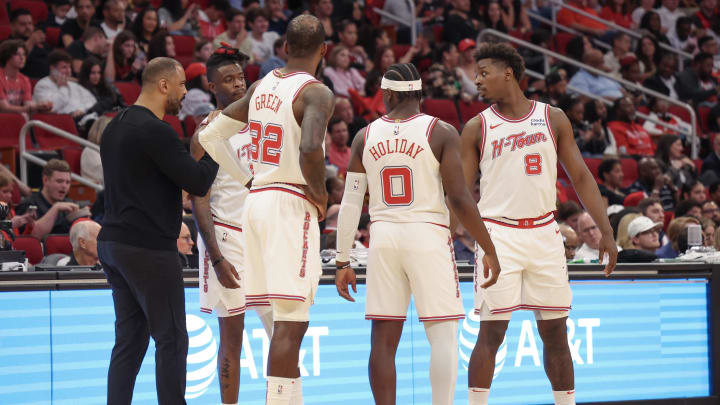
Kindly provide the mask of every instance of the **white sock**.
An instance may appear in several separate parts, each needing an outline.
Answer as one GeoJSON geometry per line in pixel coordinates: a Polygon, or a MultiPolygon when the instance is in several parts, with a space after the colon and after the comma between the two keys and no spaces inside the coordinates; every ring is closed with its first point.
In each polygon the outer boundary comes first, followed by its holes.
{"type": "Polygon", "coordinates": [[[292,397],[295,383],[295,379],[291,378],[268,376],[267,379],[266,405],[289,405],[292,397]]]}
{"type": "Polygon", "coordinates": [[[255,306],[254,308],[263,325],[267,335],[270,339],[272,337],[273,325],[272,314],[272,310],[271,306],[255,306]]]}
{"type": "Polygon", "coordinates": [[[480,388],[470,387],[468,397],[469,401],[469,405],[488,405],[489,393],[489,388],[480,388]]]}
{"type": "Polygon", "coordinates": [[[554,400],[556,405],[576,405],[575,398],[575,393],[574,389],[567,391],[553,391],[554,400]]]}
{"type": "Polygon", "coordinates": [[[430,378],[432,389],[432,405],[452,405],[456,386],[458,365],[458,355],[457,320],[449,320],[447,321],[438,321],[424,322],[425,331],[431,347],[430,370],[430,378]]]}
{"type": "Polygon", "coordinates": [[[301,377],[297,377],[299,378],[294,379],[295,384],[294,385],[293,391],[290,403],[290,405],[303,405],[301,377]]]}

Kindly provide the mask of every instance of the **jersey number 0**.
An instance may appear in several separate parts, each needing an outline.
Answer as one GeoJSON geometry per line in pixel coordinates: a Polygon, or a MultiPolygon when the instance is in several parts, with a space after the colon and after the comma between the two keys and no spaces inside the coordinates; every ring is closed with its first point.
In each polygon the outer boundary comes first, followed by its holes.
{"type": "Polygon", "coordinates": [[[264,125],[260,122],[256,121],[250,121],[249,126],[249,130],[251,138],[251,160],[254,162],[278,166],[280,162],[280,158],[283,141],[283,129],[280,125],[269,123],[264,125]]]}
{"type": "Polygon", "coordinates": [[[387,166],[382,169],[380,174],[381,176],[383,202],[388,206],[405,206],[410,205],[413,201],[413,185],[412,172],[410,168],[406,166],[387,166]]]}

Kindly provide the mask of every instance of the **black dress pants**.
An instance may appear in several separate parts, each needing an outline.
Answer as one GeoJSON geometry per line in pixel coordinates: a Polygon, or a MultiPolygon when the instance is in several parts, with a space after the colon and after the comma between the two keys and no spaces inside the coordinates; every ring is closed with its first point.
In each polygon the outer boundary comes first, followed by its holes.
{"type": "Polygon", "coordinates": [[[185,405],[184,397],[186,384],[186,362],[188,346],[185,312],[185,303],[181,264],[177,252],[146,249],[115,242],[98,241],[98,255],[111,287],[116,317],[115,326],[115,341],[108,372],[107,405],[130,405],[136,378],[149,343],[150,335],[154,339],[156,347],[156,386],[159,405],[185,405]]]}

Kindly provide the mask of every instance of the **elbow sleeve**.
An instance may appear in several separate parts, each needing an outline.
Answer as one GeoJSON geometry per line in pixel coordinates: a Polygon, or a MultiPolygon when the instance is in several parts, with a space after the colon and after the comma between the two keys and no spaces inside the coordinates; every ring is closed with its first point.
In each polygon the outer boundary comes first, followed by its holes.
{"type": "Polygon", "coordinates": [[[198,134],[198,138],[199,142],[208,154],[226,171],[235,179],[245,186],[253,177],[249,167],[242,163],[235,152],[229,140],[233,136],[239,132],[246,124],[240,121],[234,119],[224,114],[220,114],[198,134]]]}

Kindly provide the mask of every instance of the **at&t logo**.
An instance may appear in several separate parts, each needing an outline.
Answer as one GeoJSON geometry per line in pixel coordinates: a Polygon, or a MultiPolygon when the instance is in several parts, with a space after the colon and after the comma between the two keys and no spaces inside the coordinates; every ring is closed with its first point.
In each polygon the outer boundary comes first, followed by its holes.
{"type": "Polygon", "coordinates": [[[202,396],[215,379],[216,373],[217,352],[218,348],[211,329],[203,319],[195,315],[187,314],[186,319],[189,341],[189,346],[187,360],[187,381],[185,398],[190,399],[202,396]]]}

